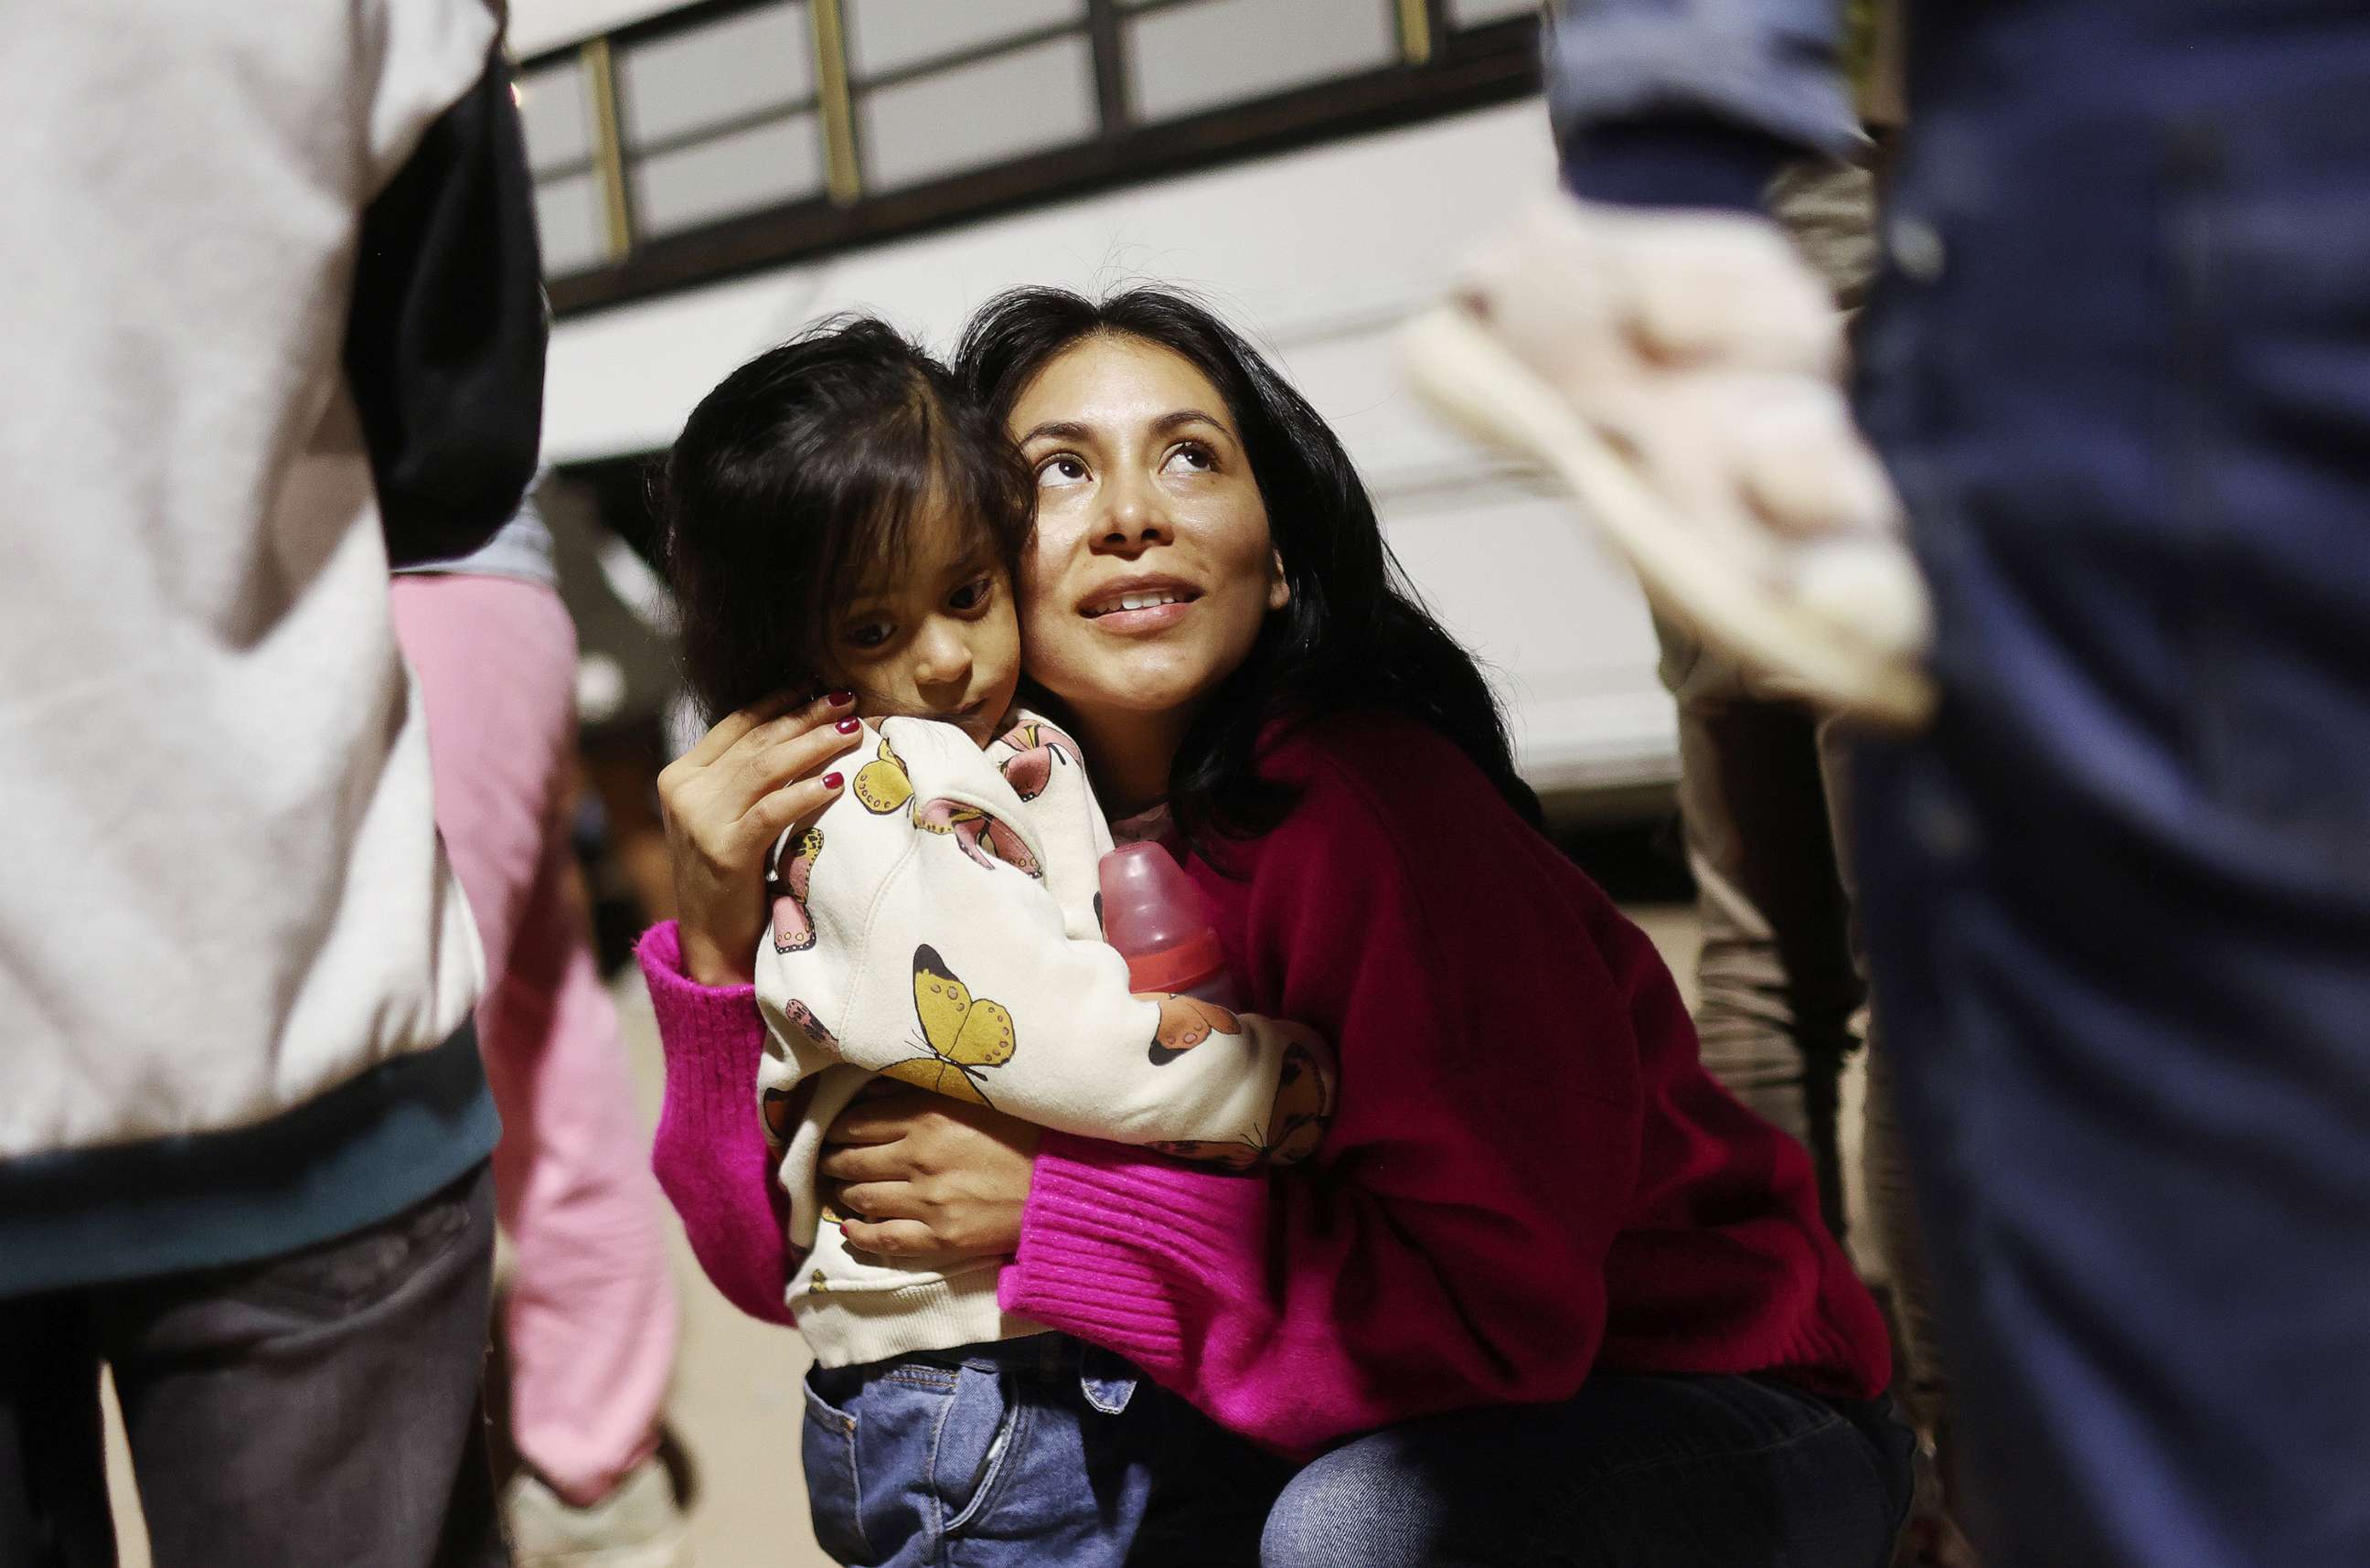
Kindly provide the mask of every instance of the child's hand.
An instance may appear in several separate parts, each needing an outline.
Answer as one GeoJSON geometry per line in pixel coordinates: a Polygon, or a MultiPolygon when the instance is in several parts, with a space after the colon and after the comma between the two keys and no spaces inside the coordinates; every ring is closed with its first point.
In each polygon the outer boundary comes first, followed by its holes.
{"type": "Polygon", "coordinates": [[[846,786],[837,771],[809,778],[856,743],[857,730],[849,694],[837,693],[784,712],[779,702],[742,710],[719,721],[693,750],[661,771],[657,786],[669,847],[685,974],[699,985],[721,987],[752,983],[755,951],[765,923],[765,874],[767,851],[783,830],[823,810],[846,786]]]}
{"type": "Polygon", "coordinates": [[[834,1205],[850,1217],[844,1226],[847,1242],[858,1250],[889,1256],[995,1256],[1011,1254],[1018,1247],[1039,1135],[1037,1126],[991,1109],[877,1080],[828,1129],[819,1174],[839,1185],[834,1205]]]}

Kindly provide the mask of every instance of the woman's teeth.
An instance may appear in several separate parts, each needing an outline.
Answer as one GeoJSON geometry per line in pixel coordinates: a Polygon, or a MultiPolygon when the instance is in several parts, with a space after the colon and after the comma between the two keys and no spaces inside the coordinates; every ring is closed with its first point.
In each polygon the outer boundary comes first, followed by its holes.
{"type": "Polygon", "coordinates": [[[1094,609],[1090,614],[1099,616],[1116,611],[1129,611],[1149,608],[1185,601],[1187,595],[1175,592],[1156,592],[1126,594],[1112,602],[1107,602],[1094,609]]]}

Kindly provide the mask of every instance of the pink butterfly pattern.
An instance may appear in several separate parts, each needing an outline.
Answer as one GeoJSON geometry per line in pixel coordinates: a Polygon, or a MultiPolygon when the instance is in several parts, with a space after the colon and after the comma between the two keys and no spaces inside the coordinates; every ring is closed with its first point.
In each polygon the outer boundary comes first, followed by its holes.
{"type": "Polygon", "coordinates": [[[913,816],[915,826],[924,831],[951,836],[969,857],[983,866],[1008,865],[1035,879],[1042,876],[1041,867],[1019,834],[1008,824],[978,807],[943,798],[915,807],[913,816]]]}
{"type": "Polygon", "coordinates": [[[1083,766],[1081,754],[1075,742],[1053,726],[1040,721],[1031,721],[1019,725],[1001,738],[1000,744],[1012,748],[1014,754],[1000,765],[1005,778],[1023,801],[1035,800],[1049,785],[1054,767],[1065,759],[1071,766],[1083,766]]]}
{"type": "Polygon", "coordinates": [[[1182,1140],[1153,1143],[1151,1148],[1183,1159],[1214,1164],[1236,1172],[1259,1167],[1299,1164],[1317,1154],[1335,1112],[1336,1077],[1328,1060],[1330,1054],[1310,1034],[1307,1043],[1288,1044],[1267,1124],[1235,1140],[1182,1140]]]}
{"type": "Polygon", "coordinates": [[[777,882],[782,891],[772,903],[773,940],[776,951],[784,954],[806,951],[815,946],[815,931],[804,903],[810,893],[812,871],[824,840],[819,827],[805,834],[791,855],[786,857],[777,868],[777,882]]]}
{"type": "Polygon", "coordinates": [[[785,1016],[815,1043],[835,1052],[841,1049],[834,1036],[803,1001],[793,997],[782,1004],[785,1016]]]}

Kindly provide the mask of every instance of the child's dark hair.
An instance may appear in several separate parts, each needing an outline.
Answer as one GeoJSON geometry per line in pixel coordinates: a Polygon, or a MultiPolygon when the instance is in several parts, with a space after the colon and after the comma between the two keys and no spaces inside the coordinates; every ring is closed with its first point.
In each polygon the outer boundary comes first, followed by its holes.
{"type": "Polygon", "coordinates": [[[711,721],[778,694],[820,692],[826,679],[824,648],[838,612],[867,582],[900,565],[911,525],[926,504],[944,504],[1008,570],[1015,570],[1032,521],[1033,486],[1012,444],[938,363],[888,325],[869,317],[843,316],[820,323],[736,369],[694,409],[652,486],[667,569],[677,599],[685,678],[711,721]]]}

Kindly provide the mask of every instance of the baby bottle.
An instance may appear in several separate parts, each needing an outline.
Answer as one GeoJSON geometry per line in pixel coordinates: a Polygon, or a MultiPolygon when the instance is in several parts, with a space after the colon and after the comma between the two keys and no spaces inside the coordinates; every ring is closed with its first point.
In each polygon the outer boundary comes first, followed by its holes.
{"type": "Polygon", "coordinates": [[[1233,1011],[1239,1008],[1216,932],[1210,923],[1199,891],[1174,859],[1157,843],[1145,842],[1121,847],[1103,856],[1099,866],[1104,940],[1127,960],[1133,991],[1187,994],[1233,1011]]]}

